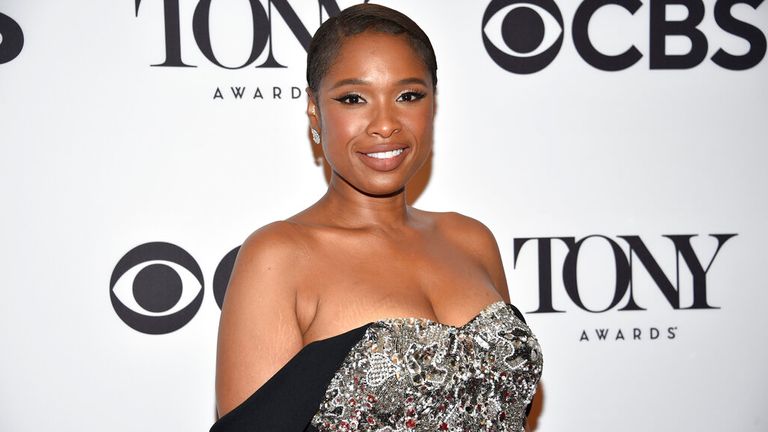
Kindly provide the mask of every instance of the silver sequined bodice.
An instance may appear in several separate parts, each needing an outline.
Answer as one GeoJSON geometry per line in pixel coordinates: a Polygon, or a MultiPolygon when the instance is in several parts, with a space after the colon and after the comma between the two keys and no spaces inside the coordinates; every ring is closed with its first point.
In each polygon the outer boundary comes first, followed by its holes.
{"type": "Polygon", "coordinates": [[[542,359],[539,344],[529,329],[503,301],[488,306],[466,325],[455,327],[420,318],[402,318],[377,321],[371,324],[360,341],[354,345],[330,383],[318,410],[310,423],[320,431],[515,431],[524,431],[525,409],[532,399],[542,370],[542,359]]]}

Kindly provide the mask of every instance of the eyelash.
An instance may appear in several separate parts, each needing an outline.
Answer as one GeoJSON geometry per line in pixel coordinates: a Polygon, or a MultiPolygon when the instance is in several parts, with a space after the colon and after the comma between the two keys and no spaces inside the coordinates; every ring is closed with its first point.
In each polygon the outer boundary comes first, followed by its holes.
{"type": "Polygon", "coordinates": [[[410,102],[415,102],[425,97],[427,95],[423,92],[417,91],[406,91],[399,96],[398,99],[402,98],[404,96],[408,95],[412,97],[412,100],[408,101],[410,102]]]}
{"type": "MultiPolygon", "coordinates": [[[[343,104],[351,105],[360,104],[359,100],[366,101],[361,95],[354,93],[350,93],[337,98],[333,99],[343,104]],[[354,98],[358,99],[358,102],[350,102],[354,98]]],[[[425,97],[426,95],[425,93],[418,91],[407,91],[400,94],[397,99],[400,100],[403,96],[407,96],[411,97],[411,100],[403,102],[415,102],[425,97]]]]}
{"type": "Polygon", "coordinates": [[[349,101],[353,98],[356,98],[360,100],[365,100],[359,94],[351,93],[350,93],[337,98],[333,98],[337,101],[343,104],[352,105],[358,104],[360,102],[353,102],[349,101]]]}

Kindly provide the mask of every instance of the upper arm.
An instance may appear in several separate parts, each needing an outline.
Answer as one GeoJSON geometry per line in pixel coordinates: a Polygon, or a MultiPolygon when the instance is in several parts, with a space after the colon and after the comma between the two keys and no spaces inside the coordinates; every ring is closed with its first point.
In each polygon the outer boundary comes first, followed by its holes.
{"type": "Polygon", "coordinates": [[[480,263],[488,275],[495,288],[505,302],[510,303],[507,281],[499,248],[495,238],[490,229],[480,222],[469,217],[461,215],[457,213],[452,213],[451,216],[453,227],[451,231],[459,234],[458,236],[462,244],[480,263]]]}
{"type": "Polygon", "coordinates": [[[294,356],[302,347],[302,335],[296,315],[296,285],[294,267],[303,254],[303,250],[297,241],[293,229],[283,221],[266,226],[254,233],[241,245],[230,279],[223,304],[219,326],[216,374],[216,394],[218,413],[222,415],[230,411],[246,399],[294,356]]]}

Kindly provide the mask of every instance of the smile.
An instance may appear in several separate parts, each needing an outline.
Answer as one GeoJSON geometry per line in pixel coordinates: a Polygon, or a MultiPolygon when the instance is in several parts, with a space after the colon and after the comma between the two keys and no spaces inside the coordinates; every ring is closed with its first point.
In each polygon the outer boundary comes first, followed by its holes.
{"type": "Polygon", "coordinates": [[[381,172],[388,172],[397,169],[405,160],[411,151],[410,147],[394,148],[381,146],[367,149],[362,152],[358,152],[357,156],[362,163],[369,168],[381,172]],[[372,150],[381,150],[379,151],[370,151],[372,150]]]}
{"type": "Polygon", "coordinates": [[[378,159],[390,159],[398,156],[403,153],[404,149],[398,149],[389,151],[370,153],[363,153],[368,157],[378,159]]]}

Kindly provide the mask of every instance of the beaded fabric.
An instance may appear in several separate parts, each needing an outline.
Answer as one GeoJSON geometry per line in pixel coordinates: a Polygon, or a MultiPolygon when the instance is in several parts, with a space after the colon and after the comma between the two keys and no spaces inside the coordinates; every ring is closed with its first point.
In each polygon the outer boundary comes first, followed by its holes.
{"type": "Polygon", "coordinates": [[[526,408],[532,399],[542,370],[542,358],[539,343],[526,324],[515,315],[511,306],[499,301],[488,306],[464,326],[456,327],[420,318],[398,318],[376,321],[369,326],[361,340],[353,346],[329,384],[318,410],[310,424],[320,431],[367,431],[390,432],[413,431],[524,431],[526,408]]]}

